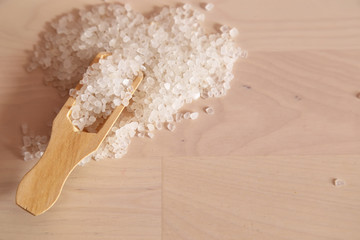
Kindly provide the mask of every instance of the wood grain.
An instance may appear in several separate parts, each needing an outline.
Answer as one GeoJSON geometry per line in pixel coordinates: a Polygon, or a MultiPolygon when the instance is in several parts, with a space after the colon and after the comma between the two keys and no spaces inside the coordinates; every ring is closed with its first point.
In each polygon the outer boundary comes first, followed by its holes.
{"type": "MultiPolygon", "coordinates": [[[[20,123],[26,121],[35,132],[43,135],[51,130],[45,124],[54,118],[53,109],[62,106],[66,99],[58,96],[54,89],[43,86],[40,72],[28,74],[23,71],[23,65],[27,62],[25,50],[31,49],[46,21],[73,8],[100,2],[95,0],[33,1],[7,0],[0,2],[0,130],[0,150],[2,154],[0,167],[0,239],[86,239],[219,239],[299,239],[360,240],[360,231],[357,224],[360,220],[359,152],[360,138],[360,100],[355,96],[360,90],[360,4],[358,0],[292,0],[233,0],[215,1],[215,10],[206,13],[209,31],[220,22],[238,27],[240,34],[236,41],[249,51],[249,58],[237,63],[232,88],[225,98],[200,101],[183,109],[202,111],[203,107],[211,105],[215,110],[215,115],[200,114],[197,121],[183,121],[173,134],[164,130],[157,132],[154,139],[138,138],[133,141],[125,158],[91,163],[82,168],[76,168],[65,187],[56,207],[38,218],[29,216],[14,204],[15,188],[22,176],[34,163],[21,161],[18,148],[21,144],[20,123]],[[334,188],[333,178],[343,178],[347,183],[344,187],[334,188]]],[[[179,1],[130,1],[134,8],[149,13],[155,6],[174,5],[179,1]]],[[[200,9],[200,0],[189,1],[200,9]]]]}

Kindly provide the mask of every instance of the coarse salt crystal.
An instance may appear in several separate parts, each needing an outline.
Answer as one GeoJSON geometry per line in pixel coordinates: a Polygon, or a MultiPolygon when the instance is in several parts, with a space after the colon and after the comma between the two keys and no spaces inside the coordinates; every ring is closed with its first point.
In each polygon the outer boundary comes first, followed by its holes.
{"type": "Polygon", "coordinates": [[[208,114],[214,114],[214,109],[211,107],[207,107],[203,110],[208,114]]]}
{"type": "Polygon", "coordinates": [[[198,118],[199,114],[198,112],[194,112],[190,114],[190,119],[194,120],[198,118]]]}
{"type": "Polygon", "coordinates": [[[131,5],[127,3],[127,4],[124,5],[124,7],[126,10],[127,11],[131,11],[132,9],[131,5]]]}
{"type": "Polygon", "coordinates": [[[214,4],[212,3],[207,3],[204,8],[205,8],[206,11],[210,11],[214,8],[214,4]]]}
{"type": "Polygon", "coordinates": [[[168,123],[167,126],[168,130],[173,131],[176,129],[175,125],[172,123],[168,123]]]}
{"type": "Polygon", "coordinates": [[[229,32],[229,33],[232,38],[236,37],[239,33],[238,29],[234,27],[235,28],[232,28],[229,32]]]}
{"type": "Polygon", "coordinates": [[[155,130],[155,128],[153,124],[147,124],[147,127],[149,131],[151,131],[155,130]]]}
{"type": "Polygon", "coordinates": [[[345,185],[345,181],[341,179],[337,178],[336,179],[335,178],[333,182],[336,187],[340,187],[345,185]]]}
{"type": "Polygon", "coordinates": [[[21,130],[22,134],[26,135],[28,132],[28,124],[24,123],[22,124],[21,125],[21,130]]]}
{"type": "Polygon", "coordinates": [[[184,112],[183,118],[185,119],[189,119],[190,117],[191,112],[190,114],[190,112],[186,112],[185,114],[184,112]]]}

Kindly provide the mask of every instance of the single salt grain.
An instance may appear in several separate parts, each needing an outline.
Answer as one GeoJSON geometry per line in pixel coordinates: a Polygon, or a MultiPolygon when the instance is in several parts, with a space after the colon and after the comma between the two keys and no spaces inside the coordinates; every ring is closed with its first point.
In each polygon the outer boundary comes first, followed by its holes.
{"type": "Polygon", "coordinates": [[[124,5],[124,6],[126,10],[127,11],[131,11],[132,9],[131,5],[127,3],[127,4],[124,5]]]}
{"type": "Polygon", "coordinates": [[[31,143],[31,138],[28,136],[23,136],[23,143],[25,147],[30,147],[32,142],[31,143]]]}
{"type": "Polygon", "coordinates": [[[207,107],[203,110],[208,114],[214,114],[214,109],[211,107],[207,107]]]}
{"type": "Polygon", "coordinates": [[[43,152],[39,151],[37,152],[36,152],[34,156],[35,156],[36,159],[40,159],[43,154],[43,152]]]}
{"type": "Polygon", "coordinates": [[[214,4],[212,3],[207,3],[204,8],[205,8],[206,11],[210,11],[214,8],[214,4]]]}
{"type": "Polygon", "coordinates": [[[154,138],[154,133],[148,132],[147,135],[149,138],[154,138]]]}
{"type": "Polygon", "coordinates": [[[248,56],[248,52],[246,50],[242,50],[240,54],[240,57],[243,58],[247,58],[248,56]]]}
{"type": "Polygon", "coordinates": [[[24,123],[22,124],[21,125],[21,131],[23,135],[26,135],[28,132],[28,124],[24,123]]]}
{"type": "Polygon", "coordinates": [[[236,37],[239,33],[239,30],[238,32],[237,27],[236,29],[235,27],[231,29],[229,33],[232,38],[236,37]]]}
{"type": "Polygon", "coordinates": [[[336,178],[336,180],[335,178],[333,182],[335,187],[340,187],[345,185],[345,181],[341,179],[336,178]]]}
{"type": "Polygon", "coordinates": [[[159,130],[161,130],[163,126],[164,125],[160,122],[157,122],[155,125],[155,127],[159,130]]]}
{"type": "Polygon", "coordinates": [[[149,131],[151,131],[155,130],[155,128],[153,124],[147,124],[147,127],[149,131]]]}
{"type": "Polygon", "coordinates": [[[190,114],[190,112],[186,112],[185,114],[184,112],[183,118],[185,119],[189,119],[190,117],[191,112],[190,114]]]}
{"type": "Polygon", "coordinates": [[[178,122],[180,122],[182,119],[183,114],[179,112],[177,113],[176,113],[175,117],[175,121],[178,122]]]}
{"type": "Polygon", "coordinates": [[[164,83],[164,86],[166,90],[169,90],[170,88],[170,83],[164,83]]]}
{"type": "Polygon", "coordinates": [[[199,114],[198,112],[194,112],[190,114],[190,119],[194,120],[198,118],[199,114]]]}
{"type": "Polygon", "coordinates": [[[29,152],[24,152],[24,161],[27,161],[32,160],[33,157],[31,153],[29,152]]]}
{"type": "Polygon", "coordinates": [[[125,42],[126,43],[130,41],[130,38],[128,36],[124,36],[123,38],[123,42],[125,42]]]}
{"type": "Polygon", "coordinates": [[[173,123],[168,123],[167,126],[168,130],[173,131],[177,128],[176,127],[173,123]]]}
{"type": "Polygon", "coordinates": [[[137,136],[140,137],[144,137],[145,135],[145,133],[143,132],[139,132],[137,136]]]}

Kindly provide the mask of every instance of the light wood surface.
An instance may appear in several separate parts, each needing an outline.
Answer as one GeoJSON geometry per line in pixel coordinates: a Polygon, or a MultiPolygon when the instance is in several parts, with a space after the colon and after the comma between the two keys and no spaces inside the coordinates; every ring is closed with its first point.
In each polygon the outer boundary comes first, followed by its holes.
{"type": "MultiPolygon", "coordinates": [[[[46,21],[73,8],[101,1],[90,0],[40,1],[2,0],[0,4],[0,129],[1,134],[0,143],[0,239],[151,239],[178,240],[188,239],[207,240],[270,239],[358,240],[360,235],[360,99],[355,96],[360,90],[360,3],[356,0],[292,0],[236,0],[214,1],[215,7],[207,16],[209,29],[214,23],[225,23],[238,27],[240,35],[236,41],[249,52],[249,58],[238,62],[235,69],[236,78],[228,95],[224,98],[198,102],[183,109],[199,110],[208,105],[215,107],[215,115],[201,114],[197,121],[183,121],[173,133],[164,130],[157,132],[154,139],[137,138],[132,142],[128,154],[121,160],[112,159],[90,163],[84,167],[77,167],[69,178],[55,207],[37,218],[32,216],[15,205],[15,190],[21,178],[35,163],[20,161],[19,148],[21,144],[20,123],[28,122],[31,129],[41,134],[50,132],[46,124],[54,118],[53,108],[61,107],[65,100],[59,97],[55,90],[42,85],[40,72],[28,74],[22,69],[26,61],[26,53],[36,41],[46,21]],[[336,177],[345,180],[346,186],[335,187],[333,181],[336,177]]],[[[173,5],[178,1],[131,1],[134,8],[149,13],[154,6],[173,5]]],[[[199,1],[189,1],[198,7],[199,1]]]]}

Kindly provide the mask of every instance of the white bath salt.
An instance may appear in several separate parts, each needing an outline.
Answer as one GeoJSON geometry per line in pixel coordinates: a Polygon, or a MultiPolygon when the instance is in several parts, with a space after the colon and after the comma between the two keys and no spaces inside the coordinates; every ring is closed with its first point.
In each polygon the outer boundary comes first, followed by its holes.
{"type": "MultiPolygon", "coordinates": [[[[45,74],[45,83],[54,86],[60,91],[72,89],[80,81],[82,87],[78,90],[71,90],[71,94],[76,100],[70,115],[72,123],[81,130],[94,131],[100,126],[117,106],[124,105],[128,114],[123,113],[97,151],[80,163],[85,164],[91,158],[96,160],[124,156],[133,136],[144,137],[146,132],[151,132],[155,129],[161,129],[164,124],[171,131],[175,130],[175,123],[183,119],[190,119],[190,112],[177,116],[183,106],[199,98],[219,97],[225,95],[234,76],[232,72],[234,63],[245,52],[237,46],[232,37],[231,28],[223,25],[220,32],[207,33],[203,27],[204,15],[188,4],[178,7],[165,7],[148,17],[133,10],[128,3],[124,6],[118,3],[93,5],[85,9],[70,12],[50,22],[51,30],[43,33],[41,41],[35,46],[28,69],[32,70],[41,67],[45,74]],[[129,87],[141,70],[146,75],[133,96],[129,87]],[[89,67],[89,63],[97,53],[106,51],[112,54],[89,67]]],[[[212,3],[207,7],[212,8],[212,3]]]]}
{"type": "Polygon", "coordinates": [[[34,160],[39,160],[45,151],[48,144],[48,137],[46,136],[31,136],[24,134],[23,137],[23,146],[21,150],[25,161],[34,160]]]}
{"type": "Polygon", "coordinates": [[[147,129],[150,131],[154,131],[155,129],[154,125],[152,124],[147,124],[147,129]]]}
{"type": "Polygon", "coordinates": [[[190,119],[194,120],[198,118],[199,114],[198,112],[194,112],[190,114],[190,119]]]}
{"type": "Polygon", "coordinates": [[[130,12],[132,9],[131,5],[127,3],[127,4],[124,5],[124,7],[126,10],[126,11],[130,12]]]}
{"type": "Polygon", "coordinates": [[[233,27],[235,28],[232,28],[229,32],[230,36],[233,38],[237,36],[238,36],[239,32],[237,28],[233,27]]]}
{"type": "Polygon", "coordinates": [[[25,135],[28,133],[28,124],[26,123],[22,123],[21,126],[21,132],[24,136],[25,135]]]}
{"type": "Polygon", "coordinates": [[[341,179],[337,178],[333,181],[335,187],[340,187],[345,185],[345,181],[341,179]]]}
{"type": "Polygon", "coordinates": [[[175,114],[175,122],[180,122],[182,120],[183,114],[179,112],[175,114]]]}
{"type": "Polygon", "coordinates": [[[30,147],[32,142],[30,137],[28,136],[23,136],[23,145],[26,147],[30,147]]]}
{"type": "Polygon", "coordinates": [[[204,8],[205,8],[206,11],[210,11],[214,8],[214,4],[212,3],[207,3],[204,8]]]}
{"type": "Polygon", "coordinates": [[[183,116],[184,119],[190,119],[190,114],[192,113],[188,112],[185,112],[183,116]]]}
{"type": "Polygon", "coordinates": [[[149,138],[154,138],[155,134],[154,136],[154,133],[148,132],[147,135],[149,138]]]}
{"type": "Polygon", "coordinates": [[[168,123],[167,125],[167,129],[173,132],[176,128],[175,124],[172,123],[168,123]]]}
{"type": "Polygon", "coordinates": [[[204,111],[208,114],[214,114],[214,109],[211,107],[207,107],[203,109],[205,110],[204,111]]]}
{"type": "Polygon", "coordinates": [[[161,130],[163,127],[163,123],[159,122],[157,122],[155,126],[157,130],[161,130]]]}

